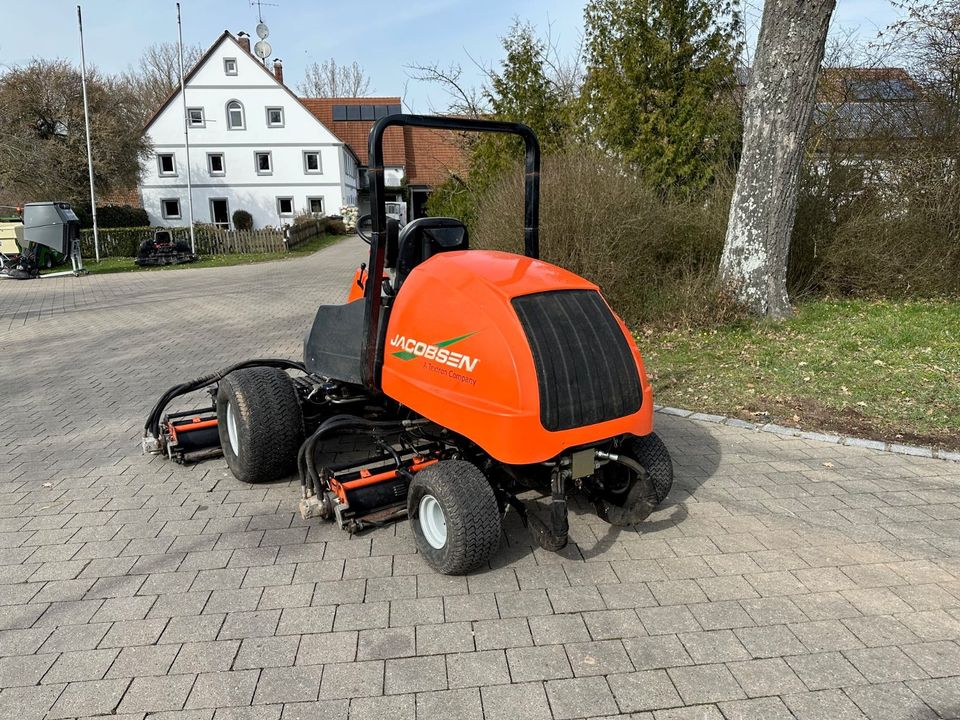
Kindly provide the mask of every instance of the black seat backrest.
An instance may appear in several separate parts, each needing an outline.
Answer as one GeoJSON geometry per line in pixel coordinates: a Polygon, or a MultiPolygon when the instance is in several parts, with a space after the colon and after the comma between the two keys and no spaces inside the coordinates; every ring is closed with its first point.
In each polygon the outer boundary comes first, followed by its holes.
{"type": "Polygon", "coordinates": [[[396,267],[399,245],[399,238],[400,228],[398,219],[388,217],[386,221],[385,263],[385,268],[392,269],[396,267]]]}
{"type": "Polygon", "coordinates": [[[402,228],[399,235],[399,247],[396,277],[393,290],[398,290],[408,274],[418,265],[438,253],[469,249],[468,232],[464,224],[455,218],[441,217],[426,217],[414,220],[402,228]]]}

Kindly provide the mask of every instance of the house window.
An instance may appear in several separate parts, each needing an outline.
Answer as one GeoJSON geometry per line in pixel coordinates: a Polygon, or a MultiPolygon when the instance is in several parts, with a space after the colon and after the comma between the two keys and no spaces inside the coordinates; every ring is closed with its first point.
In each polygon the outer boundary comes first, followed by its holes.
{"type": "Polygon", "coordinates": [[[255,155],[255,165],[257,174],[262,175],[268,175],[272,174],[272,154],[269,152],[257,152],[255,155]]]}
{"type": "Polygon", "coordinates": [[[282,107],[266,107],[267,125],[268,127],[277,128],[282,128],[284,125],[284,115],[282,107]]]}
{"type": "Polygon", "coordinates": [[[208,171],[211,176],[221,176],[225,175],[225,166],[223,153],[208,153],[207,155],[208,171]]]}
{"type": "Polygon", "coordinates": [[[318,174],[322,173],[320,153],[315,151],[307,151],[303,153],[304,161],[304,171],[308,174],[318,174]]]}
{"type": "Polygon", "coordinates": [[[181,219],[180,202],[176,197],[171,199],[165,199],[161,200],[161,214],[164,219],[181,219]]]}
{"type": "Polygon", "coordinates": [[[311,214],[318,215],[324,215],[324,197],[308,197],[307,200],[308,210],[311,214]]]}
{"type": "Polygon", "coordinates": [[[161,153],[157,155],[158,161],[158,171],[160,176],[174,176],[177,174],[176,170],[175,157],[173,153],[161,153]]]}
{"type": "Polygon", "coordinates": [[[224,58],[224,71],[226,75],[231,76],[236,76],[238,73],[237,66],[237,62],[236,58],[224,58]]]}
{"type": "Polygon", "coordinates": [[[281,218],[286,217],[292,217],[294,213],[294,205],[292,197],[277,197],[277,205],[278,213],[281,218]]]}
{"type": "Polygon", "coordinates": [[[227,103],[227,123],[229,129],[238,130],[244,129],[245,125],[243,105],[238,101],[234,100],[227,103]]]}
{"type": "Polygon", "coordinates": [[[188,108],[187,113],[188,123],[191,128],[201,128],[205,127],[204,109],[202,107],[198,108],[188,108]]]}

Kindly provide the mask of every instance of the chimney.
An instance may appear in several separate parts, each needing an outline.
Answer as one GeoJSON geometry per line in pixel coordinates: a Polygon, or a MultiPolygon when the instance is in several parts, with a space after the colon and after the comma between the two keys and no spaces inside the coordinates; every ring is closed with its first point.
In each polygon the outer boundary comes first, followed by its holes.
{"type": "Polygon", "coordinates": [[[273,65],[273,70],[276,80],[281,84],[283,84],[283,71],[282,60],[278,58],[274,58],[273,65]]]}
{"type": "Polygon", "coordinates": [[[248,34],[244,31],[240,31],[237,35],[237,41],[245,52],[250,53],[250,38],[248,34]]]}

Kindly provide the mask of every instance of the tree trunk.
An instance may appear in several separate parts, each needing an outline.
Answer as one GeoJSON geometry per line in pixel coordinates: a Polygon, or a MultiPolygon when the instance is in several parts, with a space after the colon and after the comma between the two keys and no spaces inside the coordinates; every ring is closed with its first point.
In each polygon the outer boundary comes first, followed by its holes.
{"type": "Polygon", "coordinates": [[[805,140],[814,107],[817,78],[824,51],[829,22],[837,0],[766,0],[754,63],[744,102],[744,128],[743,151],[735,185],[720,268],[721,283],[738,302],[757,314],[779,319],[791,313],[785,282],[790,239],[796,212],[798,182],[805,140]]]}

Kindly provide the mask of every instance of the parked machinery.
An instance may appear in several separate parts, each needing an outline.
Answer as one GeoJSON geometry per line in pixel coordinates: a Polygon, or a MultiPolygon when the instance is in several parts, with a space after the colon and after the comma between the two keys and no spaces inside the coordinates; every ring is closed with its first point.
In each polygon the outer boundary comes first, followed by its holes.
{"type": "Polygon", "coordinates": [[[305,339],[303,363],[279,358],[250,360],[171,388],[158,401],[145,422],[143,449],[184,461],[222,451],[233,475],[245,483],[268,482],[299,474],[302,516],[331,519],[351,533],[408,516],[417,548],[428,564],[443,574],[464,573],[486,562],[500,544],[502,516],[516,511],[540,547],[559,551],[568,541],[567,497],[577,493],[591,502],[600,518],[616,526],[642,522],[669,493],[673,477],[669,452],[653,430],[653,396],[635,340],[592,282],[538,259],[539,147],[534,131],[522,124],[395,114],[378,121],[369,135],[372,233],[360,235],[370,244],[369,258],[353,275],[346,304],[320,306],[305,339]],[[470,248],[467,227],[455,218],[419,218],[402,227],[388,215],[384,195],[383,133],[390,126],[518,134],[526,144],[523,255],[470,248]],[[208,387],[213,402],[200,410],[164,415],[165,407],[178,397],[208,387]],[[532,489],[549,498],[549,510],[517,497],[532,489]]]}
{"type": "Polygon", "coordinates": [[[23,225],[16,228],[16,242],[21,252],[16,259],[1,259],[0,278],[17,279],[32,279],[40,276],[40,271],[45,251],[69,257],[72,265],[72,270],[55,273],[48,273],[44,277],[68,275],[79,275],[86,272],[81,256],[80,241],[80,222],[69,204],[62,202],[36,202],[23,205],[23,225]]]}

